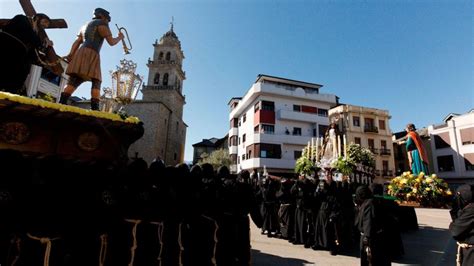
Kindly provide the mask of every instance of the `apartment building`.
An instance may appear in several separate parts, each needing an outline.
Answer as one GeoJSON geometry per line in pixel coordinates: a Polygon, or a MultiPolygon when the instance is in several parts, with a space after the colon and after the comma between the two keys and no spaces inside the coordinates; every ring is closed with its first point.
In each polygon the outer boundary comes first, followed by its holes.
{"type": "Polygon", "coordinates": [[[438,176],[443,178],[449,183],[455,185],[465,183],[474,183],[474,109],[464,114],[451,114],[446,117],[442,124],[428,126],[428,131],[430,135],[433,160],[433,167],[435,172],[438,176]]]}
{"type": "Polygon", "coordinates": [[[265,167],[269,174],[289,175],[294,173],[295,162],[301,155],[301,151],[312,137],[323,136],[329,124],[329,109],[338,104],[338,96],[331,94],[323,94],[319,92],[323,85],[260,74],[245,96],[233,98],[228,103],[230,110],[229,119],[230,123],[229,138],[229,153],[232,159],[231,172],[238,172],[245,169],[250,171],[255,169],[261,173],[265,167]]]}
{"type": "Polygon", "coordinates": [[[370,149],[375,156],[376,165],[375,168],[375,177],[374,182],[383,183],[395,175],[394,156],[392,150],[392,133],[389,124],[390,115],[388,111],[373,108],[344,104],[346,105],[340,105],[329,110],[329,121],[336,122],[341,133],[346,135],[347,142],[357,144],[370,149]]]}

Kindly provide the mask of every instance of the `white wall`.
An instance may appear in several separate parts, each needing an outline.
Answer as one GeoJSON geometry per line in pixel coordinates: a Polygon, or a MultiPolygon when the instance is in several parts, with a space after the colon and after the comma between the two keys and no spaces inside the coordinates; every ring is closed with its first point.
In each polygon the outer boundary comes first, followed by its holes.
{"type": "Polygon", "coordinates": [[[433,161],[435,171],[440,177],[447,178],[474,178],[474,171],[466,171],[463,155],[467,153],[474,153],[474,144],[463,145],[460,134],[460,130],[474,127],[474,113],[469,113],[450,119],[445,126],[439,127],[434,125],[428,126],[428,131],[431,136],[431,141],[433,161]],[[439,172],[438,167],[437,156],[453,155],[453,158],[455,171],[449,172],[439,172]],[[450,147],[441,149],[436,149],[434,135],[449,132],[450,142],[450,147]]]}

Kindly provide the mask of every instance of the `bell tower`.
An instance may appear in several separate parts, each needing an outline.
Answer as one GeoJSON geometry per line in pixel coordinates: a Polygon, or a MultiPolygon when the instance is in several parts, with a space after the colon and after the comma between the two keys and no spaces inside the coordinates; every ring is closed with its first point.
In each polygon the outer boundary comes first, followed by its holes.
{"type": "Polygon", "coordinates": [[[185,73],[182,68],[182,63],[184,58],[184,54],[181,48],[181,44],[177,36],[174,31],[174,26],[172,21],[170,30],[163,35],[160,39],[153,44],[154,50],[153,59],[149,59],[147,65],[149,69],[148,80],[147,85],[144,86],[142,91],[143,95],[143,101],[159,101],[171,108],[174,113],[179,117],[182,118],[183,108],[186,99],[182,93],[183,86],[183,82],[185,79],[185,73]]]}
{"type": "Polygon", "coordinates": [[[180,42],[174,30],[172,21],[170,30],[163,35],[160,39],[153,44],[154,49],[153,58],[148,59],[147,66],[149,70],[147,82],[142,89],[143,98],[127,107],[130,114],[138,116],[145,125],[145,131],[144,136],[133,144],[129,150],[129,154],[137,153],[149,163],[158,158],[164,161],[166,164],[175,165],[184,161],[184,150],[185,146],[187,125],[183,120],[183,111],[185,103],[185,97],[183,94],[183,82],[185,79],[185,73],[182,68],[182,64],[184,57],[180,42]]]}

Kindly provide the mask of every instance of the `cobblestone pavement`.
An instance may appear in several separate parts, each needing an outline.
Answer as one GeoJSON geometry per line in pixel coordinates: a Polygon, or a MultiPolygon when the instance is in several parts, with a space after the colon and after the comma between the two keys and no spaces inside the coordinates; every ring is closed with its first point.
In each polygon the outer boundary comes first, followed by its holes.
{"type": "MultiPolygon", "coordinates": [[[[455,260],[456,246],[448,230],[450,219],[449,211],[442,209],[432,209],[416,208],[419,230],[403,233],[402,237],[405,250],[405,254],[401,259],[392,262],[392,265],[425,265],[429,266],[440,265],[444,266],[455,265],[455,260]]],[[[326,251],[315,251],[311,249],[306,249],[300,245],[295,246],[285,240],[268,237],[260,234],[260,230],[252,224],[251,232],[252,240],[252,259],[253,265],[286,266],[321,265],[359,265],[358,251],[357,246],[341,255],[332,256],[326,251]]]]}

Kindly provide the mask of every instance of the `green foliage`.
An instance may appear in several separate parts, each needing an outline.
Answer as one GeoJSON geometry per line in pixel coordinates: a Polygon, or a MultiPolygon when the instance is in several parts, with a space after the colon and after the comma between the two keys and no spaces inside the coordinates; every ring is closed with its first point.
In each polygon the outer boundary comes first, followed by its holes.
{"type": "Polygon", "coordinates": [[[305,156],[301,156],[301,157],[297,159],[295,166],[295,172],[299,174],[309,175],[312,174],[312,173],[314,169],[314,165],[312,161],[308,158],[305,156]]]}
{"type": "Polygon", "coordinates": [[[229,154],[227,149],[220,149],[214,151],[210,154],[208,155],[204,152],[201,156],[202,160],[201,164],[207,163],[211,164],[214,168],[214,169],[218,169],[221,166],[225,166],[229,167],[231,163],[230,155],[229,154]]]}
{"type": "Polygon", "coordinates": [[[348,152],[347,160],[352,162],[354,165],[359,163],[365,166],[371,167],[375,167],[375,160],[374,155],[370,150],[366,148],[362,148],[361,146],[357,144],[351,143],[347,148],[347,154],[348,152]]]}
{"type": "Polygon", "coordinates": [[[333,167],[337,169],[337,171],[347,176],[351,174],[356,167],[355,163],[351,160],[347,160],[340,156],[334,164],[333,167]]]}

